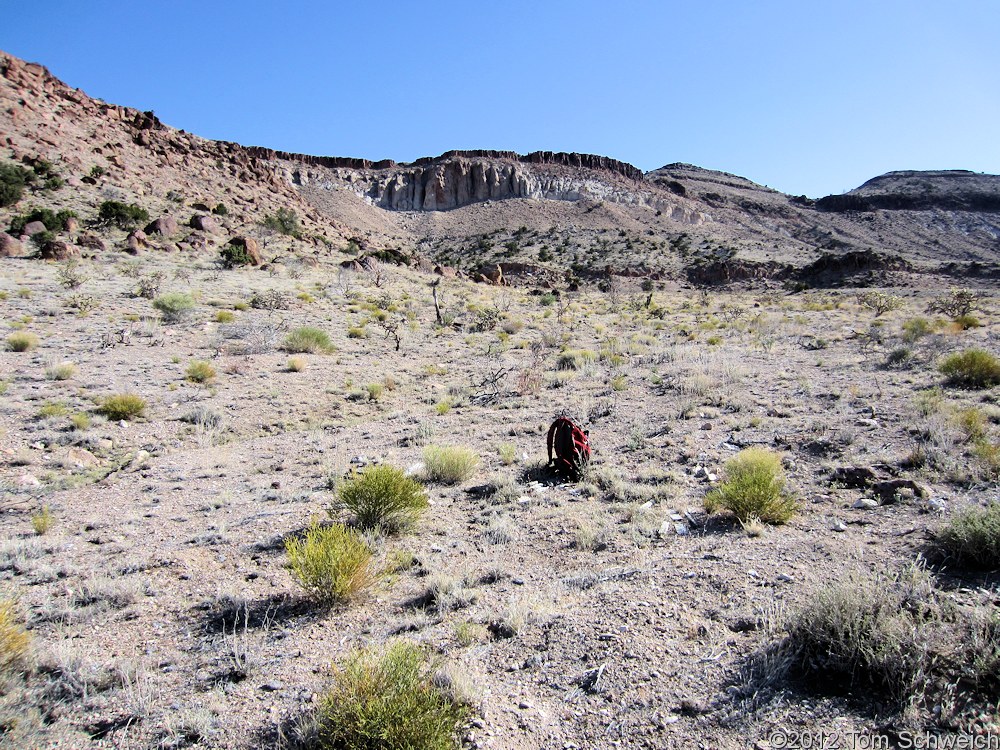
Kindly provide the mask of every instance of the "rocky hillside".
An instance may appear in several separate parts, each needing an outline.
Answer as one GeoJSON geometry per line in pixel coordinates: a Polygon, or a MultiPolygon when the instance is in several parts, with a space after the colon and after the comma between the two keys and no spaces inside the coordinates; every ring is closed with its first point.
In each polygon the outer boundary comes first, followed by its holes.
{"type": "Polygon", "coordinates": [[[154,114],[98,101],[56,79],[43,67],[0,53],[0,123],[7,157],[17,162],[50,161],[70,189],[45,196],[52,209],[72,207],[84,218],[107,198],[139,203],[153,215],[166,215],[188,225],[197,206],[225,205],[228,212],[215,236],[192,235],[179,249],[210,250],[228,234],[256,237],[270,252],[302,255],[349,248],[386,252],[409,263],[432,262],[471,271],[500,264],[519,264],[556,277],[568,271],[585,279],[611,274],[667,281],[706,283],[765,280],[811,283],[893,283],[900,271],[993,277],[1000,268],[1000,177],[957,171],[888,173],[847,194],[814,200],[786,195],[736,176],[683,164],[670,164],[648,173],[608,157],[553,152],[455,151],[409,163],[296,154],[205,139],[164,125],[154,114]],[[294,212],[302,227],[295,242],[277,241],[261,230],[261,222],[280,209],[294,212]]]}

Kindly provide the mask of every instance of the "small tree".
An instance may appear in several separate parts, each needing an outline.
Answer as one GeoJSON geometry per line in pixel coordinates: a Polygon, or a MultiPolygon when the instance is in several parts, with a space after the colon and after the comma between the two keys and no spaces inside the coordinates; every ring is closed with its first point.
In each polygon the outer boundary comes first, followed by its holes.
{"type": "Polygon", "coordinates": [[[969,315],[975,310],[981,310],[984,296],[982,292],[965,289],[951,288],[947,294],[936,298],[928,304],[928,311],[940,313],[952,318],[959,318],[969,315]]]}
{"type": "Polygon", "coordinates": [[[293,210],[285,208],[279,208],[275,214],[270,214],[266,216],[262,223],[266,227],[279,233],[297,238],[300,234],[300,229],[296,212],[293,210]]]}

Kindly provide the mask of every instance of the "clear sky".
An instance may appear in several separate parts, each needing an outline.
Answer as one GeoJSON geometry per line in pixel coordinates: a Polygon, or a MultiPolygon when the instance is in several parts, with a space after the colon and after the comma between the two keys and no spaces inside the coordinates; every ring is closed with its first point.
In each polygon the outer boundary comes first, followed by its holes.
{"type": "Polygon", "coordinates": [[[843,192],[889,170],[955,168],[1000,174],[1000,0],[685,0],[598,2],[594,0],[332,1],[0,0],[0,49],[49,67],[54,74],[97,99],[154,111],[165,123],[207,137],[306,153],[407,161],[452,149],[555,150],[604,154],[649,170],[677,160],[733,173],[792,194],[820,195],[843,192]]]}

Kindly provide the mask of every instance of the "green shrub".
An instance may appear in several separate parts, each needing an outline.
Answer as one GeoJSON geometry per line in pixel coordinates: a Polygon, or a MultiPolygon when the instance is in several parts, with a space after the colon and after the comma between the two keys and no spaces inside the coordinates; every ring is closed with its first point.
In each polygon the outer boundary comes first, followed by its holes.
{"type": "Polygon", "coordinates": [[[224,267],[230,269],[240,266],[249,265],[253,263],[253,259],[248,249],[245,244],[239,243],[235,244],[231,243],[223,246],[220,252],[220,258],[224,267]]]}
{"type": "Polygon", "coordinates": [[[229,212],[225,204],[220,202],[212,209],[212,213],[219,216],[227,216],[229,212]]]}
{"type": "Polygon", "coordinates": [[[705,509],[711,513],[721,508],[732,512],[744,524],[756,519],[765,523],[778,524],[784,523],[793,515],[797,508],[795,500],[784,492],[785,483],[780,455],[761,447],[752,447],[744,450],[725,464],[723,482],[706,496],[705,509]]]}
{"type": "Polygon", "coordinates": [[[931,324],[925,317],[916,317],[906,321],[902,324],[903,336],[903,340],[907,343],[912,344],[924,336],[928,335],[931,331],[931,324]]]}
{"type": "Polygon", "coordinates": [[[468,448],[456,446],[437,446],[433,445],[425,448],[423,454],[425,466],[425,473],[428,480],[445,484],[457,484],[471,477],[479,465],[479,458],[474,451],[468,448]]]}
{"type": "Polygon", "coordinates": [[[420,483],[406,476],[400,469],[387,465],[369,467],[341,485],[338,490],[339,507],[352,512],[359,527],[367,529],[378,529],[387,534],[397,533],[411,528],[429,505],[424,489],[420,483]]]}
{"type": "Polygon", "coordinates": [[[203,384],[208,382],[215,378],[217,372],[210,362],[202,360],[197,360],[190,363],[187,368],[185,374],[185,379],[191,382],[203,384]]]}
{"type": "Polygon", "coordinates": [[[858,301],[860,305],[874,311],[877,317],[885,313],[902,307],[903,301],[900,297],[882,292],[874,291],[869,290],[858,294],[858,301]]]}
{"type": "Polygon", "coordinates": [[[33,334],[25,332],[16,332],[9,335],[6,340],[6,347],[9,351],[16,352],[27,352],[37,347],[39,342],[38,337],[33,334]]]}
{"type": "Polygon", "coordinates": [[[380,401],[384,391],[384,385],[378,383],[367,384],[366,388],[369,400],[374,401],[380,401]]]}
{"type": "Polygon", "coordinates": [[[279,208],[275,214],[266,216],[262,224],[266,227],[282,234],[295,237],[299,237],[300,231],[297,215],[294,210],[283,208],[279,208]]]}
{"type": "Polygon", "coordinates": [[[321,353],[331,351],[333,347],[327,333],[320,329],[313,327],[301,327],[290,332],[283,343],[283,350],[292,353],[321,353]]]}
{"type": "Polygon", "coordinates": [[[984,569],[992,569],[1000,567],[1000,503],[994,501],[984,508],[979,506],[969,507],[957,512],[936,536],[936,542],[942,552],[959,565],[984,569]]]}
{"type": "Polygon", "coordinates": [[[969,329],[981,327],[981,322],[974,316],[970,314],[966,314],[954,318],[954,323],[962,330],[969,330],[969,329]]]}
{"type": "Polygon", "coordinates": [[[69,414],[69,409],[65,404],[58,402],[49,402],[40,407],[38,414],[38,419],[47,419],[66,416],[69,414]]]}
{"type": "Polygon", "coordinates": [[[99,406],[98,411],[110,420],[116,421],[123,420],[130,420],[143,415],[147,405],[144,399],[137,395],[128,393],[124,393],[106,397],[99,406]]]}
{"type": "Polygon", "coordinates": [[[340,524],[323,527],[314,522],[309,528],[304,538],[286,540],[286,550],[290,570],[309,596],[319,603],[327,606],[345,602],[375,582],[377,575],[372,563],[372,551],[358,534],[340,524]]]}
{"type": "Polygon", "coordinates": [[[91,423],[90,418],[87,414],[81,412],[71,415],[70,422],[74,430],[81,431],[88,429],[91,423]]]}
{"type": "Polygon", "coordinates": [[[368,337],[366,328],[363,326],[352,326],[347,329],[347,337],[353,339],[363,339],[368,337]]]}
{"type": "Polygon", "coordinates": [[[215,321],[219,323],[230,323],[235,320],[235,316],[233,312],[226,310],[218,310],[215,316],[215,321]]]}
{"type": "Polygon", "coordinates": [[[126,204],[122,202],[109,200],[102,203],[99,209],[98,217],[100,222],[107,226],[113,225],[127,231],[149,220],[149,214],[145,209],[135,204],[126,204]]]}
{"type": "Polygon", "coordinates": [[[35,513],[31,518],[32,527],[36,535],[43,535],[49,531],[54,524],[54,517],[49,506],[45,504],[39,512],[35,513]]]}
{"type": "Polygon", "coordinates": [[[460,730],[469,713],[468,707],[457,697],[440,686],[434,675],[434,667],[420,648],[412,644],[397,641],[387,648],[379,647],[353,652],[340,666],[334,667],[334,685],[320,697],[316,715],[317,732],[314,750],[457,750],[460,746],[460,730]]]}
{"type": "Polygon", "coordinates": [[[939,371],[946,376],[950,384],[968,388],[988,388],[1000,383],[1000,361],[995,356],[984,350],[978,349],[970,349],[947,357],[939,364],[939,371]]]}
{"type": "Polygon", "coordinates": [[[24,188],[29,180],[29,172],[16,164],[6,163],[0,163],[0,208],[16,204],[22,198],[24,188]]]}
{"type": "Polygon", "coordinates": [[[22,234],[25,226],[30,222],[39,221],[43,223],[48,231],[53,232],[65,230],[70,219],[78,217],[75,212],[68,210],[62,210],[55,212],[50,209],[34,207],[26,214],[13,217],[10,226],[10,233],[15,236],[22,234]]]}
{"type": "Polygon", "coordinates": [[[506,466],[513,464],[517,459],[517,449],[514,443],[506,442],[498,445],[498,453],[502,464],[506,466]]]}
{"type": "Polygon", "coordinates": [[[152,306],[161,313],[165,322],[179,322],[188,316],[193,310],[195,306],[194,299],[188,294],[176,292],[172,292],[163,295],[153,300],[152,306]]]}

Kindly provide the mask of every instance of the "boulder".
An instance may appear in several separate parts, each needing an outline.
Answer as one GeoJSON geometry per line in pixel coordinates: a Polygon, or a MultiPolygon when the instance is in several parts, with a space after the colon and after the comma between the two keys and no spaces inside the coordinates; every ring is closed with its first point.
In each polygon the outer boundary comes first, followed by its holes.
{"type": "Polygon", "coordinates": [[[170,236],[176,234],[178,230],[177,220],[170,216],[161,216],[151,222],[146,226],[144,231],[148,234],[154,234],[162,236],[170,236]]]}
{"type": "Polygon", "coordinates": [[[455,268],[447,266],[436,265],[433,269],[434,273],[445,278],[457,278],[457,271],[455,268]]]}
{"type": "Polygon", "coordinates": [[[101,238],[94,234],[87,233],[80,235],[77,239],[77,244],[82,247],[99,251],[107,251],[107,243],[101,238]]]}
{"type": "Polygon", "coordinates": [[[79,248],[64,241],[58,240],[51,240],[44,245],[41,250],[40,255],[41,259],[61,261],[80,257],[81,253],[79,248]]]}
{"type": "Polygon", "coordinates": [[[24,227],[23,234],[30,237],[47,231],[47,228],[43,222],[35,220],[27,223],[24,227]]]}
{"type": "Polygon", "coordinates": [[[213,233],[217,231],[219,227],[218,223],[213,217],[202,214],[194,214],[190,220],[189,224],[191,228],[208,233],[213,233]]]}
{"type": "Polygon", "coordinates": [[[0,232],[0,257],[20,257],[23,253],[23,246],[19,241],[7,234],[0,232]]]}

